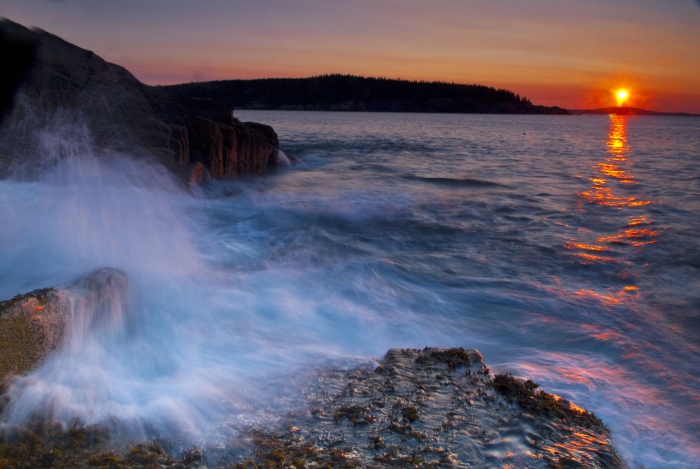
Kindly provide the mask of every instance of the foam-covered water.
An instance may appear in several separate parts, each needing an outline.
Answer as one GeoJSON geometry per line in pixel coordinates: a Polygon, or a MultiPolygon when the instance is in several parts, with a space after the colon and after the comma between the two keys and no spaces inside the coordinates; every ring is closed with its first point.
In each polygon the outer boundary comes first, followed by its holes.
{"type": "Polygon", "coordinates": [[[631,467],[686,467],[700,456],[700,346],[700,170],[700,119],[590,116],[499,116],[278,112],[247,112],[238,117],[274,125],[285,152],[302,161],[263,176],[216,183],[192,193],[182,189],[155,165],[123,155],[95,158],[83,130],[42,133],[47,162],[61,149],[61,162],[37,181],[0,180],[0,298],[40,287],[70,282],[93,269],[109,265],[129,274],[129,298],[119,323],[98,334],[82,334],[79,346],[68,347],[11,388],[12,404],[3,417],[7,423],[26,419],[34,410],[50,408],[55,418],[106,421],[114,417],[138,426],[152,425],[206,441],[224,425],[252,421],[266,408],[285,405],[286,377],[329,360],[350,365],[382,356],[390,347],[461,346],[480,348],[491,368],[530,377],[604,418],[631,467]]]}

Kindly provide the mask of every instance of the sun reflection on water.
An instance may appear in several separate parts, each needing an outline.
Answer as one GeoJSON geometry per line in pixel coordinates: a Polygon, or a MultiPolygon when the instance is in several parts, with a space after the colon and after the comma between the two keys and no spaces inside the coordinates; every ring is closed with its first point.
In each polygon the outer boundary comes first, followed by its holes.
{"type": "MultiPolygon", "coordinates": [[[[594,206],[608,207],[618,210],[625,224],[613,233],[599,233],[595,236],[591,227],[582,227],[577,231],[590,239],[572,239],[564,244],[564,248],[571,252],[578,262],[584,264],[616,264],[630,266],[631,262],[626,247],[641,249],[646,245],[655,243],[660,233],[659,229],[652,228],[654,221],[647,213],[638,213],[641,208],[662,202],[640,197],[620,194],[630,185],[637,185],[632,170],[632,153],[627,136],[628,116],[610,115],[610,125],[606,147],[607,151],[605,159],[591,164],[595,174],[589,178],[591,185],[589,190],[578,192],[579,197],[594,206]]],[[[586,289],[575,293],[579,298],[596,299],[604,304],[611,305],[638,298],[640,293],[636,285],[626,285],[618,293],[608,291],[601,293],[586,289]]],[[[626,273],[619,278],[627,278],[626,273]]]]}
{"type": "Polygon", "coordinates": [[[634,197],[627,197],[616,195],[613,187],[607,182],[611,179],[623,184],[636,184],[634,177],[630,172],[632,164],[630,156],[631,150],[628,144],[627,133],[627,116],[611,115],[610,128],[607,143],[607,149],[608,157],[603,161],[596,162],[593,167],[597,174],[589,179],[593,186],[588,190],[577,194],[592,204],[616,207],[637,207],[660,203],[660,201],[647,200],[634,197]]]}

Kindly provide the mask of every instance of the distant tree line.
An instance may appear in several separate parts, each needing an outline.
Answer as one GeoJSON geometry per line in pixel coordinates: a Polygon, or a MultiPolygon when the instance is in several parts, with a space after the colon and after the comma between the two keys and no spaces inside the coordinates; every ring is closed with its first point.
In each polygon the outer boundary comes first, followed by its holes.
{"type": "Polygon", "coordinates": [[[349,75],[331,74],[306,78],[279,78],[244,80],[228,80],[193,83],[158,87],[165,93],[178,98],[205,98],[226,102],[238,109],[287,110],[367,111],[390,112],[539,114],[569,114],[562,108],[533,105],[530,100],[508,90],[472,84],[468,85],[444,82],[413,81],[382,78],[370,78],[349,75]]]}

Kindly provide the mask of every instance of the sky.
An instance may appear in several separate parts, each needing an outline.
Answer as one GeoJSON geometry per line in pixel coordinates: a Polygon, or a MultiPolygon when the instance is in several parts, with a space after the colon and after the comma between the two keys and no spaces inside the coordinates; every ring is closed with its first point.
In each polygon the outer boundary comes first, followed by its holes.
{"type": "Polygon", "coordinates": [[[48,31],[123,66],[146,84],[165,84],[234,78],[302,77],[331,73],[482,84],[509,89],[531,99],[535,104],[558,105],[572,110],[616,105],[613,91],[625,87],[631,92],[627,105],[660,111],[682,111],[700,113],[700,0],[242,0],[0,0],[0,16],[48,31]]]}

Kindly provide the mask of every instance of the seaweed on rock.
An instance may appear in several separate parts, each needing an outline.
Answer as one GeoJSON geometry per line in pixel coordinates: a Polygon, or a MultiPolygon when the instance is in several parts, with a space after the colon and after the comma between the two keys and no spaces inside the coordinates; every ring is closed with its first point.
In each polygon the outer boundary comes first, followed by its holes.
{"type": "Polygon", "coordinates": [[[241,440],[251,440],[248,456],[234,464],[234,468],[316,467],[386,468],[390,467],[453,468],[529,467],[534,468],[623,468],[623,463],[612,445],[608,429],[593,415],[556,396],[543,392],[536,383],[504,375],[491,376],[477,350],[427,348],[422,350],[396,349],[388,352],[382,364],[374,370],[324,371],[305,388],[307,411],[282,420],[277,428],[256,429],[230,443],[231,453],[221,461],[230,460],[241,448],[241,440]]]}
{"type": "Polygon", "coordinates": [[[337,468],[441,467],[462,468],[522,467],[559,469],[578,468],[624,468],[623,464],[612,444],[609,431],[597,417],[561,398],[545,392],[534,382],[499,373],[492,378],[477,350],[427,348],[391,350],[376,370],[327,370],[313,373],[301,388],[303,399],[297,411],[251,427],[239,428],[235,435],[212,447],[185,449],[177,457],[155,441],[142,442],[132,447],[120,447],[106,429],[98,427],[39,425],[6,441],[0,440],[0,469],[82,467],[88,469],[166,468],[183,469],[205,467],[232,469],[337,468]]]}
{"type": "Polygon", "coordinates": [[[601,420],[593,414],[572,404],[567,400],[539,389],[539,385],[531,380],[525,380],[514,377],[510,374],[497,374],[491,383],[492,387],[511,402],[528,411],[540,415],[545,415],[566,421],[570,421],[588,428],[597,428],[603,430],[608,430],[601,420]]]}

